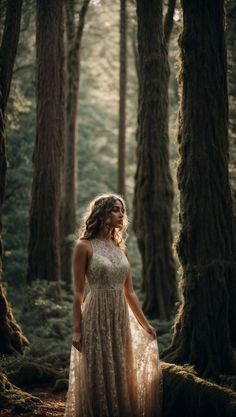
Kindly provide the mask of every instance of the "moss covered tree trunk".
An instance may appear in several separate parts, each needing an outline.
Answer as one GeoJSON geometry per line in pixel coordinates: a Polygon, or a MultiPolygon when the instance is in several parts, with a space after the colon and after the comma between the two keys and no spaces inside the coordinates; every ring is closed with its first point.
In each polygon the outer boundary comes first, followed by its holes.
{"type": "MultiPolygon", "coordinates": [[[[7,3],[6,15],[4,28],[0,50],[0,277],[2,274],[3,253],[2,230],[2,207],[4,199],[6,170],[7,166],[6,153],[6,131],[5,127],[6,119],[6,110],[10,89],[14,65],[17,49],[19,39],[22,3],[22,0],[8,0],[7,3]]],[[[8,302],[2,285],[0,283],[0,353],[5,354],[9,354],[16,351],[21,352],[28,342],[14,318],[11,306],[8,302]]]]}
{"type": "Polygon", "coordinates": [[[118,148],[118,191],[121,195],[125,196],[125,161],[126,151],[125,153],[126,145],[126,96],[127,74],[127,11],[127,7],[126,0],[120,0],[120,87],[119,110],[119,125],[118,148]]]}
{"type": "Polygon", "coordinates": [[[162,19],[162,0],[151,0],[147,2],[137,0],[139,77],[140,81],[139,92],[138,126],[137,139],[137,169],[135,177],[134,214],[134,228],[142,258],[143,270],[143,288],[145,292],[145,298],[143,306],[145,313],[152,317],[158,317],[163,320],[169,319],[173,313],[176,300],[176,273],[172,250],[172,239],[171,222],[173,199],[173,188],[169,165],[168,114],[168,87],[169,71],[162,19]]]}
{"type": "Polygon", "coordinates": [[[227,52],[228,74],[228,85],[229,107],[229,134],[230,156],[230,177],[233,193],[234,200],[236,201],[236,0],[228,0],[226,3],[227,20],[226,18],[227,28],[226,32],[227,38],[227,52]]]}
{"type": "Polygon", "coordinates": [[[236,394],[232,389],[226,388],[194,375],[190,367],[184,366],[179,366],[162,362],[163,382],[163,390],[164,394],[163,399],[163,417],[188,417],[192,416],[197,417],[209,416],[220,417],[232,417],[236,415],[236,394]]]}
{"type": "Polygon", "coordinates": [[[201,376],[217,378],[219,374],[236,372],[232,346],[235,342],[236,302],[236,247],[231,195],[229,186],[228,167],[227,106],[226,60],[224,31],[224,15],[223,0],[214,0],[207,2],[203,0],[183,1],[183,27],[180,40],[181,50],[181,91],[182,97],[179,115],[179,130],[178,137],[180,158],[178,168],[178,183],[180,191],[180,231],[177,244],[177,249],[182,268],[183,301],[177,316],[172,344],[164,354],[165,360],[178,363],[191,363],[201,376]]]}
{"type": "Polygon", "coordinates": [[[59,228],[59,219],[61,195],[61,176],[63,152],[64,116],[64,100],[63,95],[64,91],[63,68],[63,0],[37,0],[37,9],[36,45],[37,73],[37,107],[36,130],[36,141],[33,156],[33,174],[32,197],[30,212],[30,232],[29,241],[28,272],[27,277],[29,283],[34,279],[58,280],[60,276],[60,251],[59,228]]]}
{"type": "Polygon", "coordinates": [[[11,82],[12,80],[13,68],[17,51],[18,41],[19,41],[21,14],[22,0],[12,1],[14,0],[7,0],[7,7],[4,28],[0,50],[0,275],[2,271],[3,248],[2,239],[2,207],[4,199],[5,189],[5,182],[7,165],[6,154],[6,132],[5,128],[6,118],[6,108],[9,95],[11,82]]]}
{"type": "Polygon", "coordinates": [[[0,320],[0,354],[10,354],[18,352],[22,353],[25,347],[29,345],[29,343],[27,339],[24,335],[21,328],[17,323],[14,317],[13,313],[12,308],[8,301],[7,302],[6,294],[1,284],[0,286],[0,313],[1,311],[0,320]]]}
{"type": "Polygon", "coordinates": [[[66,283],[69,288],[71,285],[71,255],[73,238],[76,226],[76,179],[77,175],[76,162],[77,160],[78,114],[79,76],[80,76],[80,53],[82,37],[85,23],[85,19],[90,0],[84,0],[79,13],[79,20],[76,24],[75,0],[71,0],[65,3],[66,19],[66,47],[66,66],[67,70],[66,97],[65,144],[65,154],[63,180],[63,189],[61,211],[61,272],[62,278],[66,283]]]}

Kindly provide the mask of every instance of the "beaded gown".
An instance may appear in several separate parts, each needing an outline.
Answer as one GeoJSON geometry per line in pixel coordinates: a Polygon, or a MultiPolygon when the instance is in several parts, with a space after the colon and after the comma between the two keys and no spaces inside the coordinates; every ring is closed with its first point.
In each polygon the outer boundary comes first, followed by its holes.
{"type": "Polygon", "coordinates": [[[69,385],[66,400],[66,405],[64,417],[159,417],[161,413],[162,381],[162,374],[159,358],[157,341],[150,336],[137,320],[128,304],[124,294],[124,283],[130,268],[127,258],[122,249],[112,243],[96,239],[92,239],[93,254],[90,260],[86,276],[90,289],[82,305],[82,348],[80,352],[72,346],[70,358],[69,379],[69,385]]]}

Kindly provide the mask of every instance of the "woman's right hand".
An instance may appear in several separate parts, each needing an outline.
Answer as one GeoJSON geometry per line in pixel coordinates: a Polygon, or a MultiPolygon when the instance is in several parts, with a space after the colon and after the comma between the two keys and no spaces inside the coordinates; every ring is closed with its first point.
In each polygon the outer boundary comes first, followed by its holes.
{"type": "Polygon", "coordinates": [[[82,350],[82,333],[80,332],[74,332],[73,335],[72,341],[72,345],[79,351],[81,352],[82,350]]]}

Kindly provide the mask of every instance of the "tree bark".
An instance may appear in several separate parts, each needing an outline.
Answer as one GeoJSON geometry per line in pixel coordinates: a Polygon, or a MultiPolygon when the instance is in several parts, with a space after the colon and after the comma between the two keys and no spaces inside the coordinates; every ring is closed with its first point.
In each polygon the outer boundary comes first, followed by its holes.
{"type": "Polygon", "coordinates": [[[226,18],[227,26],[226,30],[227,50],[228,76],[228,86],[229,108],[229,144],[230,148],[229,152],[230,158],[230,178],[234,200],[236,201],[236,0],[228,0],[226,3],[227,20],[226,18]]]}
{"type": "Polygon", "coordinates": [[[60,257],[59,218],[61,195],[61,175],[63,156],[64,114],[63,38],[63,0],[37,0],[37,9],[36,45],[37,57],[37,108],[36,131],[36,141],[33,156],[33,174],[32,197],[30,212],[30,227],[28,269],[27,278],[30,283],[33,279],[60,280],[60,257]]]}
{"type": "Polygon", "coordinates": [[[180,191],[180,231],[177,244],[177,250],[182,269],[183,300],[176,319],[173,339],[170,347],[162,357],[171,362],[192,364],[200,375],[215,378],[220,374],[231,373],[236,370],[232,346],[235,342],[236,298],[236,247],[232,205],[228,174],[227,100],[226,61],[224,30],[224,0],[212,0],[207,3],[203,0],[195,0],[191,2],[183,0],[183,28],[180,40],[181,52],[181,104],[179,114],[179,129],[178,138],[180,158],[178,169],[178,184],[180,191]]]}
{"type": "Polygon", "coordinates": [[[163,417],[187,417],[191,416],[198,417],[206,416],[223,417],[231,417],[235,415],[236,411],[236,393],[230,389],[213,383],[198,377],[186,366],[179,366],[162,362],[163,380],[163,417]]]}
{"type": "Polygon", "coordinates": [[[120,85],[119,114],[119,125],[118,148],[118,193],[125,197],[125,163],[126,151],[125,153],[126,145],[126,96],[127,74],[127,9],[126,0],[120,0],[120,85]]]}
{"type": "Polygon", "coordinates": [[[170,38],[173,27],[174,20],[173,20],[176,3],[176,0],[169,0],[168,2],[168,6],[167,11],[165,16],[164,25],[164,30],[165,40],[168,45],[170,38]]]}
{"type": "Polygon", "coordinates": [[[2,237],[2,207],[5,191],[5,182],[7,165],[5,145],[6,141],[5,122],[5,115],[7,103],[9,95],[13,71],[13,68],[15,60],[19,38],[22,2],[22,0],[8,0],[7,5],[6,15],[4,29],[0,51],[0,275],[2,271],[3,248],[2,237]]]}
{"type": "Polygon", "coordinates": [[[20,414],[24,411],[33,414],[33,410],[40,404],[42,404],[42,400],[37,397],[22,390],[10,382],[5,372],[0,371],[0,384],[1,388],[0,395],[0,410],[1,415],[5,415],[4,409],[9,415],[9,411],[12,412],[10,415],[17,415],[15,410],[18,410],[20,414]]]}
{"type": "MultiPolygon", "coordinates": [[[[19,39],[22,3],[22,0],[8,0],[7,5],[5,23],[0,51],[0,278],[2,273],[3,253],[2,230],[2,207],[4,199],[5,189],[5,181],[7,165],[5,145],[6,137],[5,122],[6,124],[6,108],[9,95],[12,78],[13,70],[17,49],[19,39]]],[[[25,346],[29,344],[20,327],[16,322],[10,305],[8,302],[2,285],[0,283],[0,309],[1,313],[0,320],[0,353],[5,354],[10,354],[17,351],[22,352],[25,346]]]]}
{"type": "Polygon", "coordinates": [[[65,144],[65,157],[63,181],[63,191],[61,209],[61,233],[62,237],[61,250],[61,272],[62,278],[66,283],[67,287],[71,287],[71,267],[72,241],[71,236],[74,236],[76,225],[76,178],[77,174],[76,165],[78,126],[78,100],[79,90],[80,68],[80,51],[85,21],[86,14],[89,6],[90,0],[84,0],[80,10],[78,26],[76,28],[75,15],[75,8],[74,0],[65,1],[66,19],[66,31],[67,39],[66,62],[67,74],[66,97],[65,144]]]}
{"type": "Polygon", "coordinates": [[[0,324],[0,354],[12,354],[18,352],[23,353],[24,347],[29,346],[29,342],[23,333],[21,327],[17,323],[14,317],[13,312],[11,306],[7,300],[5,292],[1,284],[0,286],[0,309],[1,313],[0,324]]]}
{"type": "Polygon", "coordinates": [[[143,288],[145,292],[145,297],[143,308],[146,314],[151,317],[157,317],[163,320],[170,319],[174,310],[177,295],[175,266],[172,251],[172,239],[171,222],[173,199],[173,188],[169,165],[168,110],[168,90],[169,68],[162,21],[162,1],[151,0],[147,2],[137,0],[138,36],[139,70],[140,75],[138,121],[137,142],[137,169],[135,177],[134,214],[134,228],[142,258],[143,270],[143,288]]]}

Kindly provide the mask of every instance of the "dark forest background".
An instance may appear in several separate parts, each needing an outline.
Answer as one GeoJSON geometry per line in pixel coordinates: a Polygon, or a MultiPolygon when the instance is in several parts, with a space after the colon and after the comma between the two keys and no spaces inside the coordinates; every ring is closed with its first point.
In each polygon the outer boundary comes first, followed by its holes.
{"type": "Polygon", "coordinates": [[[236,412],[236,316],[236,243],[235,226],[236,170],[236,0],[147,1],[107,0],[37,0],[0,0],[0,141],[1,253],[2,265],[0,295],[0,405],[3,415],[13,416],[41,409],[41,415],[62,415],[68,380],[69,353],[71,345],[73,288],[71,270],[71,249],[86,206],[95,195],[106,192],[120,193],[125,197],[130,222],[128,244],[135,290],[152,325],[157,329],[159,350],[163,361],[164,383],[164,416],[197,415],[233,416],[236,412]]]}

